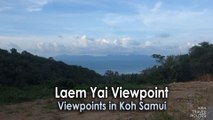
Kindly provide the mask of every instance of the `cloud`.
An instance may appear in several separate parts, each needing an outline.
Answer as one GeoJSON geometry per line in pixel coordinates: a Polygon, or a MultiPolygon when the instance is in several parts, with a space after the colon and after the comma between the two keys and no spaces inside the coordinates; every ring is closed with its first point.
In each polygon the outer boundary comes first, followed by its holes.
{"type": "Polygon", "coordinates": [[[161,2],[157,2],[154,7],[154,8],[151,9],[152,12],[158,12],[162,4],[161,2]]]}
{"type": "Polygon", "coordinates": [[[10,48],[14,48],[18,50],[19,51],[23,50],[19,47],[20,46],[14,43],[9,43],[8,46],[10,48]]]}
{"type": "Polygon", "coordinates": [[[73,41],[73,45],[76,47],[87,47],[88,45],[89,38],[85,35],[83,35],[81,36],[77,38],[76,39],[74,43],[73,41]]]}
{"type": "Polygon", "coordinates": [[[139,30],[140,32],[149,31],[149,33],[153,33],[157,31],[159,32],[164,31],[187,31],[192,32],[196,30],[198,30],[213,29],[212,24],[213,19],[212,14],[213,16],[213,11],[210,9],[193,10],[191,9],[180,9],[176,8],[172,9],[165,8],[163,3],[162,2],[158,2],[153,6],[139,5],[135,5],[135,12],[131,14],[117,13],[107,13],[103,18],[103,22],[107,25],[112,26],[116,26],[117,29],[121,28],[123,31],[132,29],[134,31],[139,30]],[[133,27],[129,27],[130,24],[133,27]]]}
{"type": "MultiPolygon", "coordinates": [[[[144,4],[138,4],[134,6],[135,10],[132,14],[120,13],[109,13],[105,14],[103,21],[107,26],[115,28],[114,32],[120,31],[127,34],[137,36],[135,41],[139,41],[139,45],[138,45],[137,49],[141,50],[143,48],[153,53],[160,51],[164,54],[174,53],[175,54],[186,53],[189,48],[192,46],[187,43],[198,43],[203,41],[203,40],[212,42],[212,38],[213,26],[212,22],[213,20],[213,10],[209,8],[209,9],[204,8],[194,9],[181,7],[176,5],[175,8],[167,7],[169,4],[161,2],[157,2],[151,6],[144,4]]],[[[136,47],[130,47],[129,42],[127,48],[134,51],[136,47]]],[[[132,2],[131,5],[132,7],[132,2]]]]}
{"type": "Polygon", "coordinates": [[[62,54],[68,53],[70,52],[68,47],[63,44],[62,44],[55,42],[39,42],[35,45],[37,46],[31,49],[28,50],[34,52],[37,54],[43,55],[44,56],[48,56],[48,57],[57,55],[62,54]]]}
{"type": "Polygon", "coordinates": [[[147,47],[151,46],[152,44],[152,42],[150,41],[145,41],[144,46],[147,47]]]}
{"type": "Polygon", "coordinates": [[[25,9],[29,12],[37,12],[42,10],[42,8],[38,7],[29,7],[25,9]]]}
{"type": "Polygon", "coordinates": [[[5,49],[17,48],[19,51],[24,50],[26,50],[36,54],[49,57],[63,54],[78,55],[96,55],[119,54],[148,54],[148,55],[156,53],[163,54],[182,54],[187,53],[188,49],[197,44],[198,43],[203,42],[201,41],[190,41],[178,42],[175,44],[167,44],[163,42],[155,41],[151,39],[149,40],[143,40],[135,38],[129,37],[106,38],[100,38],[94,37],[92,38],[85,35],[79,36],[73,36],[63,35],[63,39],[59,38],[56,36],[42,36],[44,37],[30,36],[24,37],[16,36],[10,37],[12,36],[0,36],[0,42],[1,40],[0,48],[5,49]]]}
{"type": "Polygon", "coordinates": [[[127,49],[131,47],[138,46],[141,44],[139,41],[135,40],[130,37],[123,37],[119,38],[99,38],[95,39],[91,42],[90,43],[90,44],[94,44],[98,46],[105,47],[114,47],[127,48],[127,49]]]}
{"type": "Polygon", "coordinates": [[[196,45],[198,45],[198,43],[190,41],[189,41],[185,42],[185,44],[182,44],[178,46],[179,51],[182,53],[183,53],[189,49],[190,48],[196,45]]]}
{"type": "Polygon", "coordinates": [[[29,12],[34,12],[41,11],[45,5],[49,3],[49,0],[29,0],[26,2],[27,8],[25,9],[29,12]]]}
{"type": "Polygon", "coordinates": [[[0,44],[0,47],[8,49],[14,48],[21,48],[21,50],[27,50],[32,52],[38,54],[46,56],[53,56],[61,54],[90,54],[94,55],[101,54],[118,54],[120,53],[125,54],[133,52],[134,50],[142,44],[138,40],[134,40],[134,39],[130,37],[110,38],[92,38],[85,36],[87,35],[77,36],[69,36],[63,35],[63,39],[56,36],[55,37],[47,36],[40,37],[34,36],[30,36],[24,37],[16,36],[10,37],[12,36],[0,36],[0,41],[4,44],[0,44]]]}
{"type": "Polygon", "coordinates": [[[12,10],[16,12],[21,12],[19,11],[23,9],[26,10],[28,12],[34,12],[41,11],[45,5],[47,5],[51,1],[53,0],[16,0],[16,2],[15,2],[12,0],[8,0],[4,1],[0,1],[0,12],[12,10]]]}

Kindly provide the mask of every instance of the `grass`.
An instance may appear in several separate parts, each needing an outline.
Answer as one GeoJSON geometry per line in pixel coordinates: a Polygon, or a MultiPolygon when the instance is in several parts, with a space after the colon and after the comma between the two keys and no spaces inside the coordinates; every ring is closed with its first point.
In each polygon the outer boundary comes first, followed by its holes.
{"type": "MultiPolygon", "coordinates": [[[[7,104],[18,103],[22,102],[31,101],[36,99],[40,99],[54,97],[54,87],[51,87],[53,88],[43,85],[34,85],[34,86],[16,87],[0,86],[0,104],[7,104]]],[[[153,85],[141,84],[126,83],[124,84],[118,86],[121,86],[124,88],[122,89],[138,89],[154,87],[153,85]]],[[[74,88],[75,89],[84,89],[88,91],[90,91],[89,85],[79,85],[74,88]]],[[[104,87],[106,86],[109,88],[113,86],[115,86],[114,87],[119,85],[117,85],[105,84],[100,84],[96,86],[100,89],[106,88],[104,87]]]]}
{"type": "Polygon", "coordinates": [[[49,99],[44,107],[45,109],[54,110],[52,109],[57,109],[57,105],[56,105],[54,100],[49,99]]]}
{"type": "Polygon", "coordinates": [[[17,103],[21,102],[30,101],[32,100],[46,98],[54,95],[53,90],[53,89],[43,86],[39,85],[41,86],[28,86],[20,88],[16,87],[8,87],[4,86],[2,87],[1,85],[0,90],[0,104],[6,104],[17,103]]]}

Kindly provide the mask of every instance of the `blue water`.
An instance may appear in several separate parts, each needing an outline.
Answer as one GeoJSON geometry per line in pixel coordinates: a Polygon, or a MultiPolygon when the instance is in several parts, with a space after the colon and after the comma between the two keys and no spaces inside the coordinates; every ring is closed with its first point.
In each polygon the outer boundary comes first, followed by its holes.
{"type": "Polygon", "coordinates": [[[147,68],[152,67],[155,63],[154,59],[153,59],[149,56],[133,55],[131,56],[91,56],[60,56],[56,57],[56,60],[60,60],[68,64],[73,65],[79,65],[93,70],[101,74],[104,74],[106,70],[110,70],[119,72],[120,73],[139,73],[143,70],[147,68]]]}

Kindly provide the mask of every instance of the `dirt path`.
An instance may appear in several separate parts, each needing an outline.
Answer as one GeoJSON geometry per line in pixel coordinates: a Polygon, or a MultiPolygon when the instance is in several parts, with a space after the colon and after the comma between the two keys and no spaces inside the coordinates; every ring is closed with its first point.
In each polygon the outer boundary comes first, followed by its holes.
{"type": "Polygon", "coordinates": [[[208,108],[207,115],[207,119],[205,120],[213,120],[213,106],[209,106],[208,108]]]}
{"type": "MultiPolygon", "coordinates": [[[[149,120],[152,116],[156,114],[156,112],[114,112],[104,111],[106,112],[86,112],[82,113],[69,111],[70,112],[63,112],[59,111],[56,107],[56,101],[53,99],[47,99],[43,100],[37,100],[32,102],[28,102],[10,105],[0,105],[0,119],[3,120],[97,120],[145,120],[145,119],[149,120]]],[[[186,83],[174,83],[169,85],[170,92],[169,94],[167,114],[174,116],[178,120],[191,120],[195,119],[189,116],[192,114],[192,110],[196,110],[199,107],[205,107],[209,108],[209,106],[213,106],[213,92],[212,94],[213,88],[213,82],[190,82],[186,83]]],[[[213,107],[211,107],[208,112],[212,113],[207,115],[207,119],[212,120],[213,111],[213,107]]]]}

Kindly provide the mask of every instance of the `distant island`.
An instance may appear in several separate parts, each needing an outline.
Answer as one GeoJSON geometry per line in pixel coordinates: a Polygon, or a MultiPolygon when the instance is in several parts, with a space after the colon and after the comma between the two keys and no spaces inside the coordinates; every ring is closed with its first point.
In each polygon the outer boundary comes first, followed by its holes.
{"type": "Polygon", "coordinates": [[[54,59],[59,60],[71,65],[79,65],[94,70],[99,73],[103,75],[107,70],[117,71],[117,72],[125,74],[138,73],[142,72],[141,71],[151,67],[157,64],[153,58],[151,57],[153,56],[145,55],[110,55],[100,56],[82,55],[62,55],[54,57],[54,59]]]}

